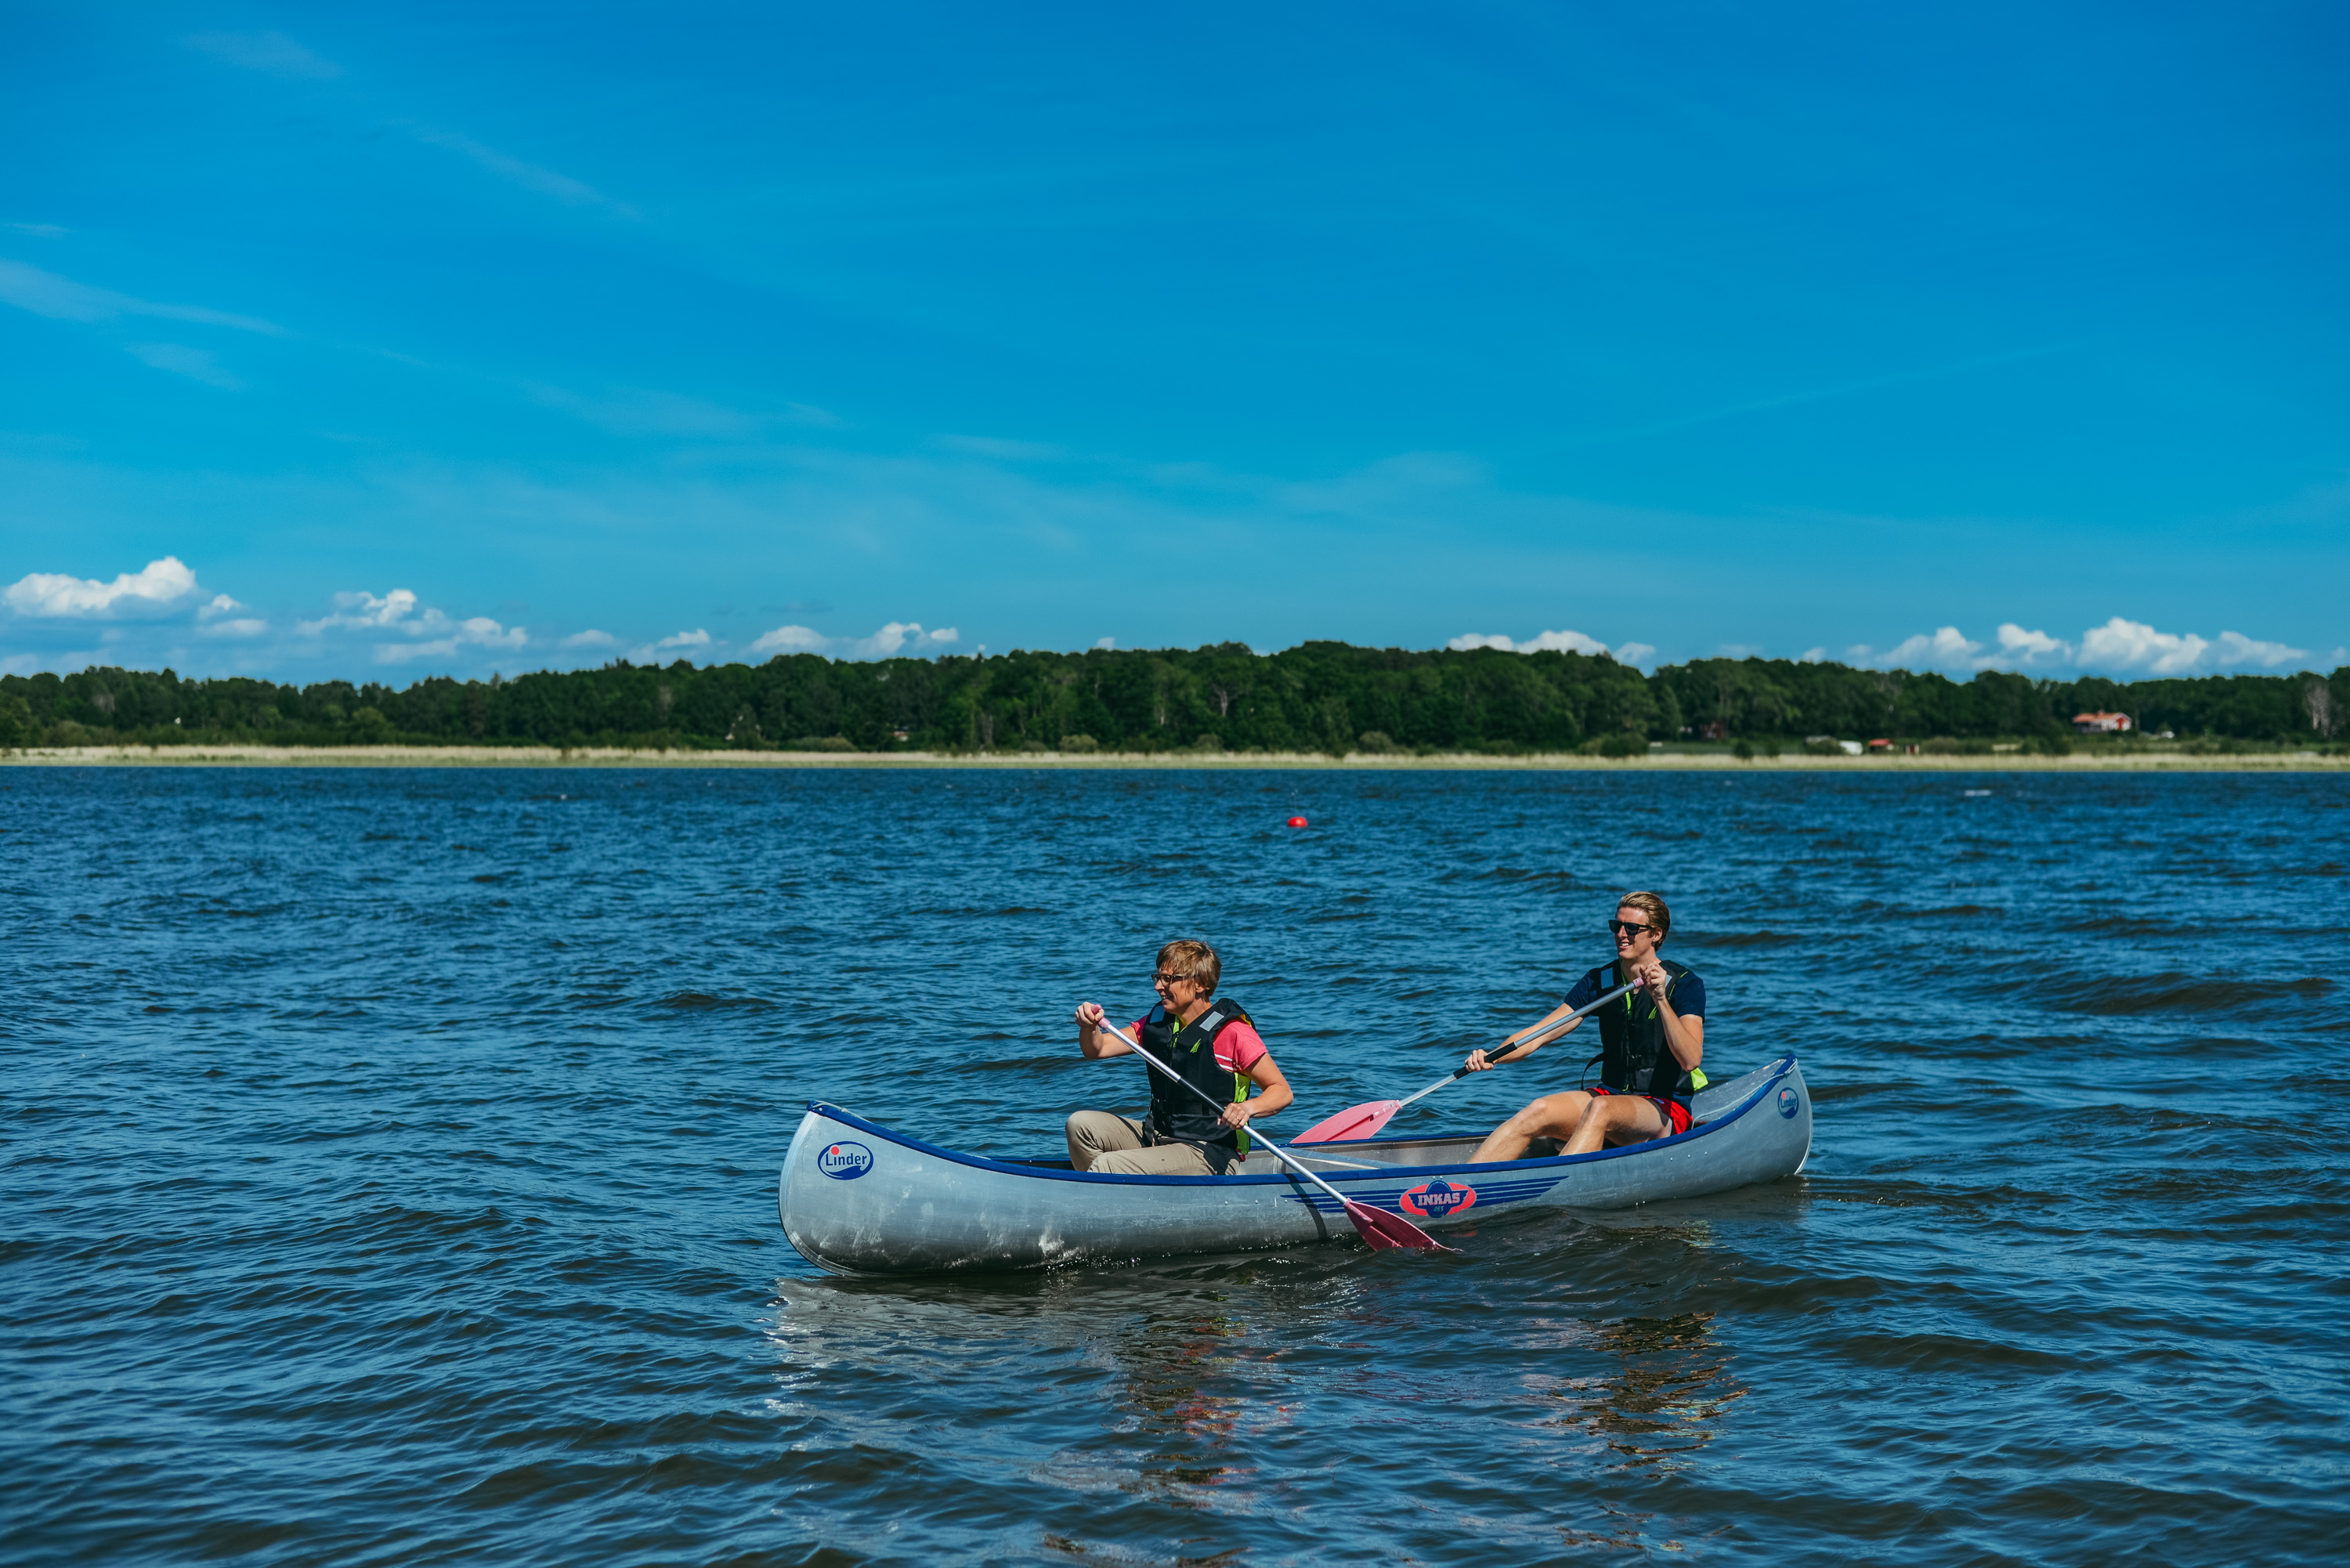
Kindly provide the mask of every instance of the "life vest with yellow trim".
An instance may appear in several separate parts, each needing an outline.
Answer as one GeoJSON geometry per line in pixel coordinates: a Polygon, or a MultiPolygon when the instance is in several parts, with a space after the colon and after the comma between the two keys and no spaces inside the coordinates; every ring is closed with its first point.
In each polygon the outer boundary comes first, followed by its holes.
{"type": "MultiPolygon", "coordinates": [[[[1162,1003],[1154,1006],[1137,1034],[1138,1044],[1218,1106],[1247,1099],[1251,1078],[1219,1065],[1214,1050],[1215,1039],[1234,1023],[1253,1023],[1244,1010],[1230,999],[1219,999],[1190,1024],[1179,1026],[1162,1003]]],[[[1153,1072],[1148,1127],[1159,1140],[1198,1145],[1219,1168],[1247,1154],[1248,1134],[1222,1126],[1218,1111],[1193,1093],[1153,1072]]]]}
{"type": "MultiPolygon", "coordinates": [[[[1604,1049],[1586,1064],[1602,1064],[1601,1083],[1613,1092],[1687,1102],[1709,1082],[1700,1068],[1683,1071],[1667,1044],[1661,1014],[1645,989],[1637,989],[1600,1008],[1596,1015],[1604,1049]]],[[[1592,970],[1581,984],[1596,992],[1603,992],[1621,983],[1615,961],[1592,970]]],[[[1667,995],[1669,999],[1690,971],[1674,961],[1662,960],[1668,976],[1667,995]]]]}

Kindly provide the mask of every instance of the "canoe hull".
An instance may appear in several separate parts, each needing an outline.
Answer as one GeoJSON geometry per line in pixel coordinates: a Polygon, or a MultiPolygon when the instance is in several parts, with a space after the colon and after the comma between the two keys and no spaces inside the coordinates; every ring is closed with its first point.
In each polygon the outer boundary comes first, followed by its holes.
{"type": "MultiPolygon", "coordinates": [[[[818,1268],[850,1276],[1033,1268],[1065,1262],[1265,1249],[1355,1236],[1336,1202],[1259,1154],[1238,1174],[1217,1178],[1096,1175],[947,1150],[817,1101],[796,1128],[779,1181],[778,1213],[790,1243],[818,1268]]],[[[1295,1151],[1346,1196],[1438,1229],[1538,1207],[1607,1210],[1717,1192],[1796,1173],[1808,1155],[1812,1102],[1794,1057],[1704,1091],[1694,1104],[1699,1124],[1679,1137],[1590,1155],[1469,1166],[1476,1138],[1381,1138],[1311,1146],[1295,1151]]]]}

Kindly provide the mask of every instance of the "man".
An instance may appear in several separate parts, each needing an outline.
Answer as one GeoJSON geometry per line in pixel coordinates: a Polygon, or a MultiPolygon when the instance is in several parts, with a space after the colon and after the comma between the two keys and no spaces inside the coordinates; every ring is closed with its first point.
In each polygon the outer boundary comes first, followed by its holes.
{"type": "MultiPolygon", "coordinates": [[[[1546,1096],[1534,1100],[1487,1137],[1471,1158],[1471,1163],[1523,1159],[1536,1138],[1561,1139],[1560,1154],[1584,1154],[1687,1131],[1690,1124],[1690,1097],[1708,1082],[1701,1069],[1705,984],[1685,966],[1657,957],[1669,929],[1670,913],[1659,895],[1643,891],[1624,895],[1609,925],[1617,946],[1617,961],[1584,974],[1561,1005],[1543,1020],[1505,1038],[1504,1044],[1540,1035],[1563,1017],[1629,980],[1639,988],[1596,1012],[1603,1043],[1601,1086],[1546,1096]]],[[[1495,1066],[1482,1049],[1470,1053],[1466,1064],[1474,1072],[1495,1066]]],[[[1505,1059],[1515,1062],[1533,1053],[1524,1049],[1505,1059]]],[[[1580,1018],[1560,1032],[1561,1038],[1580,1025],[1580,1018]]]]}
{"type": "MultiPolygon", "coordinates": [[[[1220,1175],[1246,1155],[1248,1122],[1287,1107],[1293,1092],[1243,1011],[1232,1001],[1211,1002],[1221,976],[1220,959],[1204,942],[1179,939],[1159,951],[1153,980],[1159,1002],[1126,1032],[1152,1057],[1175,1068],[1184,1082],[1204,1092],[1211,1104],[1148,1065],[1151,1108],[1143,1122],[1101,1111],[1077,1111],[1067,1118],[1065,1135],[1071,1161],[1076,1171],[1158,1175],[1220,1175]]],[[[1075,1009],[1079,1045],[1087,1060],[1130,1054],[1131,1048],[1107,1031],[1104,1009],[1087,1001],[1075,1009]]]]}

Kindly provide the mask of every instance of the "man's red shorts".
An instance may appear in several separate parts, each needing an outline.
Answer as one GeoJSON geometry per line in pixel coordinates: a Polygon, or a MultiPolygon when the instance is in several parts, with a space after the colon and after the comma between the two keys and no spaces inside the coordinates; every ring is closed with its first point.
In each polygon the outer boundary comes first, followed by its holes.
{"type": "MultiPolygon", "coordinates": [[[[1667,1128],[1665,1136],[1669,1137],[1687,1132],[1692,1124],[1690,1107],[1684,1103],[1659,1096],[1633,1096],[1646,1099],[1659,1110],[1667,1128]]],[[[1598,1085],[1588,1091],[1596,1096],[1607,1096],[1616,1093],[1604,1085],[1598,1085]]]]}

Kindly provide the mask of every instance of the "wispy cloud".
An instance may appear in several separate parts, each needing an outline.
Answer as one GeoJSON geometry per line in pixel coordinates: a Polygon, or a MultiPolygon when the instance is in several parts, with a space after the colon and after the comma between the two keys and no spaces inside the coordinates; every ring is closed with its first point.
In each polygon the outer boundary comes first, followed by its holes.
{"type": "Polygon", "coordinates": [[[635,208],[606,194],[590,184],[515,157],[460,132],[427,128],[414,128],[412,133],[422,142],[461,154],[489,172],[519,186],[574,206],[600,206],[622,217],[635,219],[640,215],[635,208]]]}
{"type": "Polygon", "coordinates": [[[531,398],[617,435],[666,435],[727,441],[762,440],[789,428],[838,428],[844,423],[837,416],[813,405],[793,402],[774,412],[744,410],[691,396],[649,389],[616,388],[592,396],[546,384],[525,383],[524,389],[531,398]]]}
{"type": "Polygon", "coordinates": [[[918,622],[891,622],[866,638],[833,638],[801,625],[782,626],[754,640],[747,650],[754,654],[811,652],[836,658],[864,659],[933,654],[959,641],[959,630],[951,627],[927,630],[918,622]]]}
{"type": "Polygon", "coordinates": [[[186,46],[235,67],[290,79],[331,79],[343,74],[341,67],[320,57],[281,33],[268,31],[254,33],[213,32],[192,36],[185,40],[186,46]]]}
{"type": "Polygon", "coordinates": [[[151,302],[107,289],[85,285],[25,264],[0,258],[0,302],[50,318],[94,323],[125,315],[176,320],[280,337],[285,329],[263,319],[201,307],[151,302]]]}
{"type": "Polygon", "coordinates": [[[1066,449],[1049,443],[945,433],[935,438],[935,443],[944,449],[968,454],[1012,462],[1046,462],[1065,460],[1071,455],[1066,449]]]}
{"type": "Polygon", "coordinates": [[[164,342],[126,343],[125,350],[151,368],[176,374],[226,390],[240,390],[245,383],[219,365],[213,352],[178,344],[164,342]]]}
{"type": "Polygon", "coordinates": [[[2018,349],[1934,366],[1762,397],[1636,425],[1588,432],[1565,443],[1573,448],[1670,433],[1740,416],[1818,403],[1871,392],[1922,383],[2032,360],[2057,353],[2074,346],[2068,342],[2018,349]]]}
{"type": "Polygon", "coordinates": [[[47,239],[62,238],[71,231],[58,225],[45,223],[13,222],[4,225],[9,230],[36,238],[47,239]]]}
{"type": "Polygon", "coordinates": [[[60,574],[31,573],[9,587],[0,597],[17,614],[39,618],[103,618],[126,610],[163,608],[200,590],[194,573],[174,556],[152,561],[137,574],[120,574],[109,583],[60,574]]]}
{"type": "Polygon", "coordinates": [[[619,639],[609,633],[595,629],[588,629],[569,635],[560,639],[561,646],[567,648],[605,648],[617,646],[619,639]]]}

